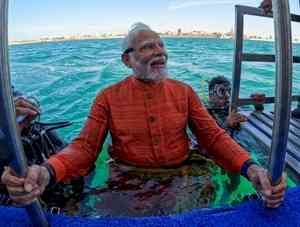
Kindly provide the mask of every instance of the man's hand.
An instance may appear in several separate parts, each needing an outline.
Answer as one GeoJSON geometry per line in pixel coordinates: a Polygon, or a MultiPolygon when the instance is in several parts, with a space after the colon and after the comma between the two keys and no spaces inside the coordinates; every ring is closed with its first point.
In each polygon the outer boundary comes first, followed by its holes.
{"type": "Polygon", "coordinates": [[[250,95],[250,97],[255,103],[256,104],[264,104],[266,99],[266,95],[263,93],[254,93],[250,95]]]}
{"type": "Polygon", "coordinates": [[[247,118],[243,115],[239,113],[235,112],[231,112],[226,119],[225,123],[226,125],[227,126],[231,128],[235,128],[239,127],[240,123],[243,122],[247,121],[247,118]]]}
{"type": "Polygon", "coordinates": [[[42,166],[34,165],[28,168],[27,176],[25,178],[17,177],[14,171],[9,167],[5,167],[5,170],[2,175],[1,180],[4,185],[6,185],[10,198],[17,204],[22,205],[26,205],[30,204],[36,200],[37,200],[39,196],[43,193],[50,180],[50,175],[47,169],[42,166]]]}
{"type": "Polygon", "coordinates": [[[16,114],[17,117],[22,115],[35,116],[40,113],[40,110],[34,105],[29,101],[22,97],[18,97],[14,100],[15,104],[16,114]]]}
{"type": "Polygon", "coordinates": [[[260,5],[259,8],[262,8],[264,10],[265,14],[272,12],[272,0],[263,0],[260,5]]]}
{"type": "Polygon", "coordinates": [[[267,170],[254,164],[248,168],[247,174],[249,179],[252,183],[255,189],[261,194],[262,198],[265,202],[267,207],[271,208],[275,208],[280,206],[284,199],[284,197],[286,186],[286,178],[285,174],[283,175],[279,184],[275,186],[272,186],[268,175],[267,170]]]}
{"type": "Polygon", "coordinates": [[[17,97],[14,101],[15,105],[16,115],[16,117],[25,116],[27,116],[26,117],[25,121],[22,121],[19,125],[20,130],[21,130],[25,127],[39,114],[40,114],[40,110],[34,105],[23,97],[17,97]]]}

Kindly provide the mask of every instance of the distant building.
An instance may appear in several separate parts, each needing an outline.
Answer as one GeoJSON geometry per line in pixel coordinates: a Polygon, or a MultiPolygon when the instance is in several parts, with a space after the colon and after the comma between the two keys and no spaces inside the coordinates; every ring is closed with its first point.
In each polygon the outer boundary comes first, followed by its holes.
{"type": "Polygon", "coordinates": [[[180,27],[177,31],[177,35],[180,36],[182,35],[182,31],[180,27]]]}

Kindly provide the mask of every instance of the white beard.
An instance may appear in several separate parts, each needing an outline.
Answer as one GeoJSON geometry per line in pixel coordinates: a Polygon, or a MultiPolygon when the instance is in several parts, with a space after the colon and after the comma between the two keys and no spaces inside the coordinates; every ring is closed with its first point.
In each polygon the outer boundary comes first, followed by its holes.
{"type": "Polygon", "coordinates": [[[154,58],[147,64],[143,64],[133,58],[134,63],[135,67],[132,68],[135,75],[138,79],[146,81],[151,81],[155,82],[160,81],[168,77],[168,71],[166,67],[163,68],[153,69],[152,70],[151,63],[154,61],[158,59],[159,58],[154,58]]]}

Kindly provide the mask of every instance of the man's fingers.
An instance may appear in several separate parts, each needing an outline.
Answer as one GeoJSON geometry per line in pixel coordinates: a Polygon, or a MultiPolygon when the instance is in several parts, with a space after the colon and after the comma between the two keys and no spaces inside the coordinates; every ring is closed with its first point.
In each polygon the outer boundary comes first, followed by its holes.
{"type": "Polygon", "coordinates": [[[280,184],[272,187],[268,176],[266,171],[263,173],[259,174],[259,177],[261,186],[261,190],[262,196],[263,196],[266,203],[267,207],[274,208],[278,207],[282,203],[284,199],[285,189],[285,176],[283,176],[280,184]]]}
{"type": "Polygon", "coordinates": [[[286,184],[284,183],[282,183],[276,186],[273,186],[272,190],[272,194],[279,194],[285,191],[286,187],[286,184]]]}
{"type": "Polygon", "coordinates": [[[242,116],[238,116],[238,121],[240,122],[248,120],[247,119],[245,116],[241,115],[242,116]]]}
{"type": "Polygon", "coordinates": [[[23,98],[24,97],[20,97],[15,100],[15,105],[17,106],[30,108],[34,110],[38,110],[38,108],[29,101],[23,98]]]}
{"type": "Polygon", "coordinates": [[[264,197],[268,197],[271,196],[272,192],[272,187],[269,180],[267,173],[267,171],[265,170],[258,172],[259,185],[257,185],[259,190],[260,190],[264,197]]]}
{"type": "Polygon", "coordinates": [[[266,204],[266,207],[271,208],[278,208],[281,204],[282,202],[275,204],[266,204]]]}
{"type": "Polygon", "coordinates": [[[7,190],[8,190],[10,194],[15,195],[22,195],[26,193],[23,186],[15,187],[17,186],[7,186],[7,190]]]}
{"type": "Polygon", "coordinates": [[[284,190],[283,192],[275,194],[269,195],[271,196],[266,197],[266,199],[273,200],[281,199],[284,198],[285,192],[284,190]]]}
{"type": "Polygon", "coordinates": [[[267,170],[257,166],[258,165],[251,165],[248,170],[248,175],[253,185],[266,203],[267,207],[274,208],[279,207],[282,202],[284,199],[286,183],[285,176],[282,177],[279,185],[275,186],[272,186],[271,183],[270,179],[268,175],[267,170]]]}
{"type": "Polygon", "coordinates": [[[15,102],[16,111],[17,115],[36,115],[40,113],[40,110],[34,105],[28,101],[21,97],[20,97],[16,99],[15,102]]]}
{"type": "Polygon", "coordinates": [[[43,192],[45,188],[48,184],[50,179],[49,178],[48,170],[45,171],[48,173],[43,172],[42,168],[41,170],[40,168],[40,174],[38,182],[38,184],[41,188],[42,193],[43,192]]]}
{"type": "Polygon", "coordinates": [[[40,174],[40,170],[39,166],[35,165],[34,165],[30,167],[29,166],[27,176],[24,183],[24,188],[26,192],[30,192],[34,189],[37,188],[38,179],[40,174]]]}
{"type": "Polygon", "coordinates": [[[243,119],[247,117],[242,114],[236,112],[231,114],[231,115],[233,115],[231,116],[237,119],[243,119]]]}
{"type": "Polygon", "coordinates": [[[38,114],[38,112],[32,109],[24,107],[16,107],[16,114],[17,116],[22,115],[27,115],[34,116],[38,114]]]}
{"type": "Polygon", "coordinates": [[[15,202],[23,205],[27,205],[31,203],[37,199],[38,199],[39,195],[40,195],[40,191],[38,189],[31,192],[32,193],[27,193],[27,194],[22,196],[10,195],[11,199],[15,202]]]}
{"type": "Polygon", "coordinates": [[[45,188],[49,181],[49,175],[45,167],[45,171],[42,166],[34,165],[28,168],[27,175],[25,179],[16,177],[12,169],[6,167],[4,172],[2,176],[2,181],[6,186],[9,193],[10,197],[15,203],[24,205],[32,203],[35,200],[42,194],[45,188]]]}
{"type": "Polygon", "coordinates": [[[283,174],[278,185],[272,186],[272,194],[283,194],[281,193],[285,192],[287,186],[286,181],[287,176],[286,173],[283,173],[283,174]]]}
{"type": "Polygon", "coordinates": [[[273,200],[266,200],[266,203],[267,207],[275,208],[279,206],[281,206],[279,205],[283,202],[283,198],[279,198],[281,199],[273,200]]]}
{"type": "Polygon", "coordinates": [[[234,112],[236,113],[231,113],[229,117],[229,121],[232,121],[233,123],[236,122],[238,123],[242,121],[246,121],[245,120],[246,117],[243,115],[239,113],[234,112]]]}
{"type": "Polygon", "coordinates": [[[15,174],[13,170],[9,167],[5,167],[5,170],[2,175],[1,178],[2,183],[6,185],[15,186],[22,186],[24,183],[24,178],[22,178],[15,176],[15,174]]]}

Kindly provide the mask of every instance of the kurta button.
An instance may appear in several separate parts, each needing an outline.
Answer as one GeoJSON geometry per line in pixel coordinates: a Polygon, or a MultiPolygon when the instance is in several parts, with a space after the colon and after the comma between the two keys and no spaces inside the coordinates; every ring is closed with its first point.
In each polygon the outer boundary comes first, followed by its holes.
{"type": "Polygon", "coordinates": [[[152,99],[153,97],[151,93],[146,93],[146,98],[148,99],[152,99]]]}
{"type": "Polygon", "coordinates": [[[155,117],[154,116],[150,116],[149,119],[149,120],[152,124],[155,120],[155,117]]]}
{"type": "Polygon", "coordinates": [[[160,141],[159,137],[154,137],[153,139],[153,143],[154,145],[158,145],[160,141]]]}

